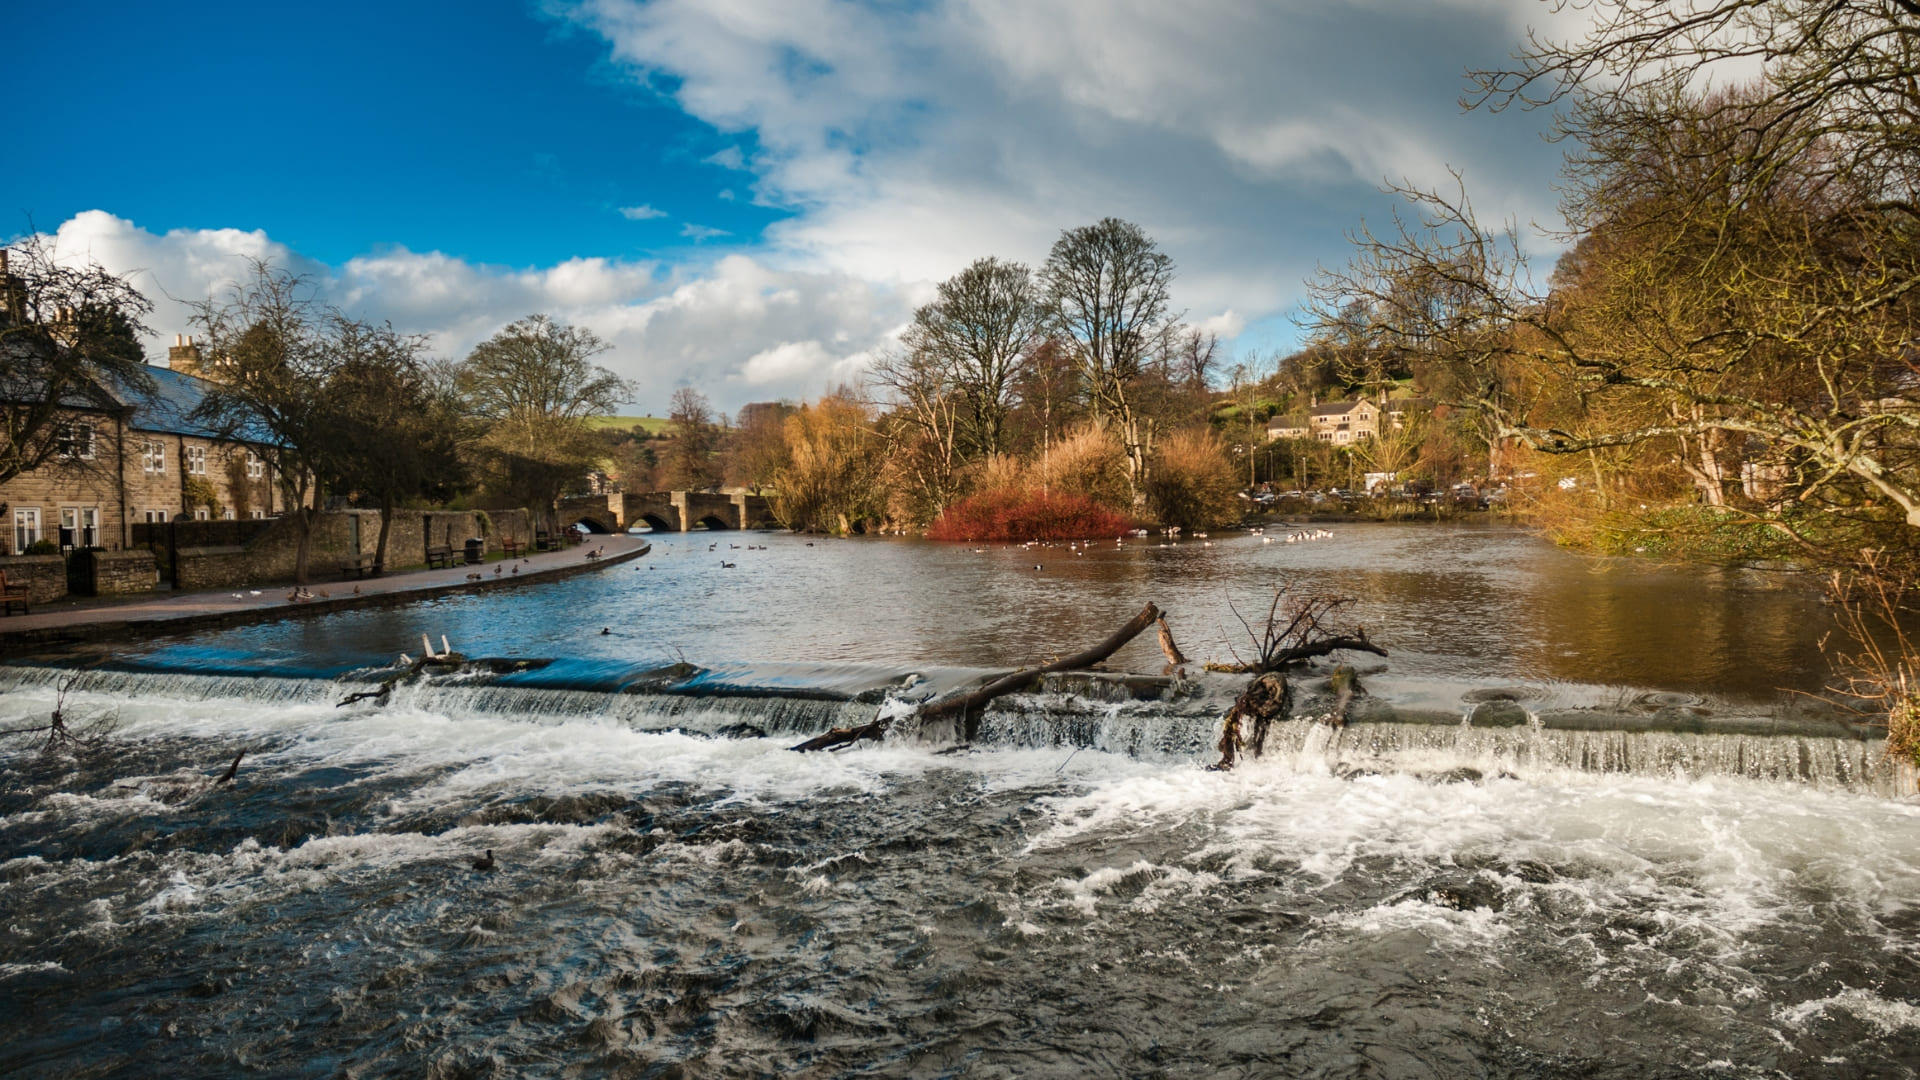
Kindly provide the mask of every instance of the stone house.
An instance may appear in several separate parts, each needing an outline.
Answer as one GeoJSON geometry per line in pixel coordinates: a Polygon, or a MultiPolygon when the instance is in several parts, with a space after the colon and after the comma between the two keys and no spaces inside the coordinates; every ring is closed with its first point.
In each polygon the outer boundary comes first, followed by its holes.
{"type": "Polygon", "coordinates": [[[1318,440],[1338,444],[1349,444],[1373,437],[1378,433],[1381,410],[1375,403],[1363,399],[1355,401],[1333,402],[1312,406],[1308,419],[1313,437],[1318,440]]]}
{"type": "Polygon", "coordinates": [[[1297,416],[1277,417],[1270,419],[1267,430],[1267,437],[1269,441],[1288,439],[1308,438],[1313,432],[1308,422],[1297,416]]]}
{"type": "Polygon", "coordinates": [[[0,484],[0,554],[18,554],[40,539],[52,540],[62,548],[128,548],[133,524],[182,518],[227,520],[278,517],[287,507],[266,459],[247,442],[227,440],[191,416],[211,386],[199,373],[206,370],[200,349],[188,338],[178,337],[165,367],[150,365],[151,390],[101,384],[63,398],[55,432],[59,444],[53,459],[0,484]]]}

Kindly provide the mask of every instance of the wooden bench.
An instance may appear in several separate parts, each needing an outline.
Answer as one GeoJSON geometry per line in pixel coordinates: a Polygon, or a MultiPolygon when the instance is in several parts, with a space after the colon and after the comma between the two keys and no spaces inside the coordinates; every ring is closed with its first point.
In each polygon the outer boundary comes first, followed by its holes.
{"type": "Polygon", "coordinates": [[[433,546],[426,549],[426,557],[428,568],[447,568],[452,566],[454,554],[452,546],[433,546]]]}
{"type": "Polygon", "coordinates": [[[350,573],[357,579],[363,579],[375,569],[375,556],[368,554],[363,554],[356,557],[340,560],[340,573],[343,578],[350,573]]]}
{"type": "Polygon", "coordinates": [[[30,614],[29,590],[27,586],[8,582],[4,569],[0,571],[0,613],[11,615],[15,607],[19,608],[21,615],[30,614]]]}
{"type": "Polygon", "coordinates": [[[512,559],[520,557],[525,547],[522,541],[512,538],[503,538],[501,542],[502,550],[505,558],[512,559]]]}
{"type": "Polygon", "coordinates": [[[544,531],[540,531],[535,533],[535,550],[540,551],[552,550],[556,547],[552,535],[544,531]]]}

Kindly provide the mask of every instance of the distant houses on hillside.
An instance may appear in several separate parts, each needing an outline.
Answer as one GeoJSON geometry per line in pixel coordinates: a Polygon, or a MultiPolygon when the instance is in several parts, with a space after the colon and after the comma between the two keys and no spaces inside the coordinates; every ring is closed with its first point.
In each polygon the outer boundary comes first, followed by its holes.
{"type": "Polygon", "coordinates": [[[1338,445],[1347,445],[1375,437],[1380,433],[1383,417],[1390,430],[1399,430],[1405,426],[1410,415],[1430,411],[1431,403],[1421,399],[1402,398],[1379,401],[1362,399],[1324,403],[1312,406],[1304,418],[1297,415],[1276,417],[1268,423],[1268,440],[1309,438],[1338,445]]]}

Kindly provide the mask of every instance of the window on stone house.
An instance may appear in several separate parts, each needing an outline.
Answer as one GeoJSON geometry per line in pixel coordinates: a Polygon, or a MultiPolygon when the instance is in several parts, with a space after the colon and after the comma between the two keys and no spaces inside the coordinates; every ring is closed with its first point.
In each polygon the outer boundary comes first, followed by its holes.
{"type": "Polygon", "coordinates": [[[145,521],[150,524],[167,522],[169,518],[169,511],[165,509],[149,509],[145,511],[145,521]]]}
{"type": "Polygon", "coordinates": [[[187,447],[185,451],[187,473],[191,475],[206,475],[206,451],[204,447],[187,447]]]}
{"type": "Polygon", "coordinates": [[[57,451],[60,456],[70,459],[91,460],[95,455],[94,432],[91,424],[80,422],[62,424],[58,431],[57,442],[57,451]]]}
{"type": "Polygon", "coordinates": [[[232,521],[236,519],[236,514],[233,508],[225,508],[222,512],[222,520],[232,521]]]}
{"type": "Polygon", "coordinates": [[[165,448],[164,443],[157,441],[145,441],[142,448],[143,472],[150,474],[163,474],[165,470],[165,448]]]}
{"type": "Polygon", "coordinates": [[[252,450],[247,450],[246,455],[246,476],[257,480],[265,475],[265,463],[263,458],[252,450]]]}
{"type": "Polygon", "coordinates": [[[41,521],[39,508],[19,507],[14,509],[14,554],[24,553],[27,548],[41,538],[41,521]]]}

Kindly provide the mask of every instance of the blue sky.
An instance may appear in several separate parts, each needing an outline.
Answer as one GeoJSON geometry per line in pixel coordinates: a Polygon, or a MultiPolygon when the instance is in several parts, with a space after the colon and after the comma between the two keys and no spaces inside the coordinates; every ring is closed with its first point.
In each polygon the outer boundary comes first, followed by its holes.
{"type": "Polygon", "coordinates": [[[582,253],[641,259],[693,246],[680,232],[689,223],[750,238],[782,212],[723,195],[751,177],[705,160],[751,139],[717,132],[609,64],[605,41],[519,2],[370,3],[354,0],[315,6],[259,3],[30,5],[13,17],[23,48],[9,57],[19,86],[67,86],[19,113],[36,159],[4,181],[7,210],[44,226],[88,209],[105,209],[153,228],[258,228],[310,256],[333,264],[391,244],[506,265],[552,264],[582,253]],[[623,217],[621,208],[653,207],[664,217],[623,217]]]}
{"type": "Polygon", "coordinates": [[[1548,10],[1534,0],[924,0],[497,0],[491,3],[196,4],[88,3],[30,5],[12,16],[12,85],[25,88],[14,145],[34,149],[0,177],[1,237],[34,228],[57,238],[62,254],[130,274],[158,301],[157,338],[188,329],[179,299],[206,295],[253,255],[309,272],[334,303],[432,335],[439,350],[455,357],[507,322],[537,310],[591,326],[614,346],[601,360],[642,387],[636,409],[659,411],[676,385],[696,385],[729,411],[748,401],[812,396],[858,375],[939,281],[984,254],[1039,264],[1059,231],[1113,214],[1142,224],[1179,263],[1175,300],[1190,321],[1223,334],[1234,357],[1292,347],[1303,278],[1347,258],[1346,233],[1392,212],[1383,180],[1438,184],[1460,168],[1483,214],[1552,223],[1558,149],[1541,142],[1542,116],[1460,114],[1461,70],[1499,61],[1548,10]]]}

